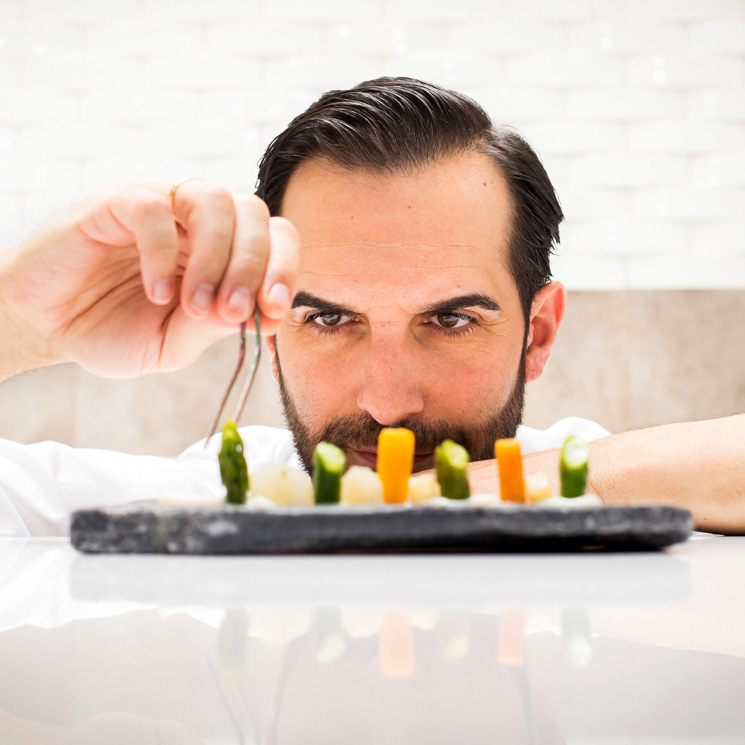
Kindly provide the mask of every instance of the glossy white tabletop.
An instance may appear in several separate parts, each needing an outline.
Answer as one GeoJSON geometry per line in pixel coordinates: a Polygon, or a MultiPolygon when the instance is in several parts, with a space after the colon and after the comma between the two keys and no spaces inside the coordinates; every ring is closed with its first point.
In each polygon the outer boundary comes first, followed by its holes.
{"type": "Polygon", "coordinates": [[[60,743],[158,745],[265,743],[288,745],[537,743],[676,744],[745,742],[745,538],[697,537],[663,552],[574,554],[261,557],[98,556],[77,554],[65,540],[0,540],[0,741],[3,745],[60,743]]]}

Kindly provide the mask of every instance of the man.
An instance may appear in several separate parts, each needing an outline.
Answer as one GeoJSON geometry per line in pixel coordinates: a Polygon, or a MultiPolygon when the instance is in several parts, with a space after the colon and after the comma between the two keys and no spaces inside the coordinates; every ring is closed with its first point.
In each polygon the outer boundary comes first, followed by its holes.
{"type": "MultiPolygon", "coordinates": [[[[350,464],[374,465],[377,434],[382,426],[408,426],[417,434],[416,470],[431,468],[433,447],[448,436],[466,445],[475,461],[469,474],[476,491],[495,491],[496,469],[490,459],[494,438],[518,434],[530,453],[526,469],[556,473],[557,447],[573,428],[591,439],[606,432],[584,421],[564,422],[543,434],[519,427],[525,383],[538,378],[548,360],[564,311],[565,289],[550,279],[549,257],[563,216],[552,186],[535,153],[515,132],[495,129],[480,106],[460,95],[411,79],[381,79],[323,96],[271,143],[260,165],[258,196],[236,195],[197,181],[114,189],[91,198],[49,222],[22,244],[1,254],[0,289],[5,300],[2,376],[40,365],[72,360],[101,375],[124,376],[185,366],[215,339],[233,332],[258,306],[297,454],[285,432],[245,431],[249,461],[299,459],[308,468],[314,444],[327,439],[345,448],[350,464]]],[[[606,502],[667,501],[691,507],[700,528],[724,532],[745,531],[745,458],[735,443],[745,435],[745,416],[715,422],[678,425],[599,439],[592,449],[592,487],[606,502]]],[[[62,531],[70,508],[101,500],[103,482],[109,499],[156,496],[159,489],[205,488],[214,477],[214,456],[202,457],[193,448],[178,462],[72,451],[48,444],[23,448],[8,442],[2,450],[6,513],[16,512],[3,531],[62,531]]]]}

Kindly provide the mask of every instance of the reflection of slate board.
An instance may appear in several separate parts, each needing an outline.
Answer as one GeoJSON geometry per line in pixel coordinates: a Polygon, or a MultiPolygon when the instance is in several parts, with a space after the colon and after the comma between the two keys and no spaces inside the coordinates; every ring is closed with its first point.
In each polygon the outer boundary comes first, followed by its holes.
{"type": "Polygon", "coordinates": [[[254,510],[238,506],[188,508],[165,506],[152,502],[139,502],[107,508],[80,510],[72,515],[71,542],[80,551],[99,553],[245,554],[409,551],[469,550],[473,551],[578,550],[587,547],[642,549],[658,548],[686,540],[692,529],[692,517],[687,510],[667,506],[535,508],[530,506],[509,508],[467,507],[371,507],[323,506],[254,510]]]}
{"type": "Polygon", "coordinates": [[[520,555],[501,553],[369,554],[214,556],[99,554],[80,554],[75,557],[70,570],[70,591],[76,600],[101,603],[116,602],[195,607],[241,607],[309,605],[319,607],[380,605],[390,607],[459,608],[483,608],[527,606],[579,607],[584,605],[659,604],[683,600],[693,594],[693,580],[689,564],[670,552],[595,552],[520,555]]]}

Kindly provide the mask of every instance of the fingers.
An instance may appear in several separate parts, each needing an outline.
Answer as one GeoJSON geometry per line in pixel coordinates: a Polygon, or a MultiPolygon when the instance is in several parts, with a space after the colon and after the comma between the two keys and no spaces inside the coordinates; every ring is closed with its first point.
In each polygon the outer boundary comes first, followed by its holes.
{"type": "Polygon", "coordinates": [[[293,296],[299,267],[299,238],[293,226],[283,218],[271,218],[266,204],[254,195],[229,193],[221,188],[203,182],[189,181],[181,186],[174,201],[174,215],[186,229],[190,253],[181,291],[181,304],[187,316],[197,319],[204,318],[213,309],[224,322],[236,324],[246,321],[251,328],[256,302],[263,316],[262,333],[273,333],[288,310],[293,296]]]}
{"type": "Polygon", "coordinates": [[[174,198],[173,213],[185,230],[189,248],[188,260],[181,287],[181,304],[186,314],[195,319],[205,318],[212,311],[218,291],[230,259],[235,230],[236,208],[232,195],[225,188],[207,182],[190,180],[180,186],[174,198]]]}
{"type": "Polygon", "coordinates": [[[288,311],[295,293],[299,267],[300,242],[297,230],[287,219],[280,217],[272,217],[269,221],[269,238],[271,248],[265,273],[258,296],[258,302],[262,317],[262,334],[267,335],[275,334],[281,320],[288,311]]]}
{"type": "Polygon", "coordinates": [[[191,319],[199,320],[211,317],[234,326],[246,320],[251,328],[256,302],[262,314],[262,333],[274,333],[288,310],[294,293],[299,267],[299,237],[293,226],[285,218],[271,217],[265,202],[252,194],[234,194],[215,184],[197,180],[188,180],[179,185],[171,205],[167,196],[170,186],[155,184],[119,191],[107,201],[110,217],[133,233],[140,255],[143,282],[148,299],[157,304],[167,304],[173,301],[179,274],[182,270],[179,303],[184,313],[191,319]]]}
{"type": "Polygon", "coordinates": [[[269,210],[262,200],[252,195],[234,194],[233,199],[235,207],[235,226],[229,263],[221,284],[218,296],[218,312],[225,321],[239,323],[248,319],[252,315],[259,288],[265,273],[268,258],[270,253],[269,210]]]}
{"type": "Polygon", "coordinates": [[[145,187],[115,187],[105,192],[94,210],[81,221],[81,226],[85,233],[95,240],[112,245],[127,245],[134,238],[140,253],[141,274],[146,295],[153,303],[162,305],[170,302],[173,298],[178,264],[178,233],[167,197],[145,187]]]}

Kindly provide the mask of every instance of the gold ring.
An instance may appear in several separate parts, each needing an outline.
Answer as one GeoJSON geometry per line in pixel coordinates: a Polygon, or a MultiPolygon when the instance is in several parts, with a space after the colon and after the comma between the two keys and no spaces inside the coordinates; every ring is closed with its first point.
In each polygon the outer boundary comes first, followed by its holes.
{"type": "Polygon", "coordinates": [[[180,221],[173,212],[175,199],[178,188],[186,182],[194,178],[190,176],[187,176],[180,179],[176,182],[174,184],[169,191],[168,198],[171,209],[172,214],[174,219],[177,224],[182,225],[180,221]]]}

